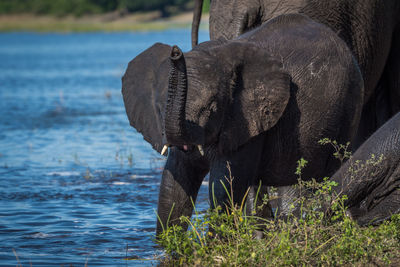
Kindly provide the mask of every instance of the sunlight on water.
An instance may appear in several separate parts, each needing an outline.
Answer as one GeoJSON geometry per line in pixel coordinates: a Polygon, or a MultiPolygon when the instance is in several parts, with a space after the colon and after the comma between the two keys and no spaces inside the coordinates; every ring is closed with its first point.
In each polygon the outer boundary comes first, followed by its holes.
{"type": "MultiPolygon", "coordinates": [[[[164,32],[138,33],[43,34],[17,33],[0,34],[0,258],[0,265],[9,266],[17,265],[16,253],[23,266],[58,266],[62,264],[82,266],[87,262],[89,266],[109,265],[138,266],[157,264],[150,259],[163,252],[153,243],[156,217],[155,213],[161,172],[165,159],[158,155],[128,123],[121,95],[121,78],[129,61],[142,51],[156,42],[180,45],[184,51],[190,49],[190,32],[186,30],[172,30],[164,32]],[[137,260],[125,261],[126,257],[137,260]]],[[[206,205],[206,189],[203,188],[198,200],[206,205]]],[[[201,39],[206,41],[208,32],[201,32],[201,39]]]]}

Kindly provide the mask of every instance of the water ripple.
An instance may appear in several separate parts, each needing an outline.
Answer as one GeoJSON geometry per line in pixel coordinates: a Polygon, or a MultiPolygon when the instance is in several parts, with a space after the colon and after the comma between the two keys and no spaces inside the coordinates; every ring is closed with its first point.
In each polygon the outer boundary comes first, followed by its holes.
{"type": "MultiPolygon", "coordinates": [[[[87,261],[89,266],[143,266],[156,265],[158,261],[150,260],[163,252],[153,243],[156,223],[155,212],[162,169],[165,159],[157,154],[128,123],[121,94],[121,77],[128,62],[140,52],[156,42],[161,42],[178,44],[186,50],[190,48],[190,33],[186,30],[152,33],[139,33],[47,34],[13,33],[0,34],[0,247],[0,266],[16,266],[17,262],[14,250],[23,266],[83,266],[87,261]],[[128,261],[124,258],[149,260],[128,261]]],[[[201,192],[198,199],[205,199],[206,191],[201,192]]]]}

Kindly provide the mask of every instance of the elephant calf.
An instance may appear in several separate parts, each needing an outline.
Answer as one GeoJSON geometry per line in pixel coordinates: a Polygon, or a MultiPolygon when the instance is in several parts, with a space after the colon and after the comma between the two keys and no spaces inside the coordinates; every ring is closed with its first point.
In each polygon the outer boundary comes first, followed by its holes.
{"type": "MultiPolygon", "coordinates": [[[[158,205],[158,213],[163,225],[169,220],[176,223],[181,215],[190,216],[200,186],[206,174],[210,171],[210,202],[220,205],[227,203],[228,197],[222,184],[229,187],[225,177],[233,176],[234,203],[240,203],[249,187],[256,188],[261,180],[264,185],[277,186],[296,184],[297,180],[295,173],[297,160],[303,157],[312,163],[303,170],[306,177],[322,177],[332,174],[340,166],[330,158],[331,151],[317,144],[319,139],[326,137],[343,142],[351,140],[358,126],[363,100],[363,80],[358,66],[346,44],[329,28],[302,15],[294,14],[278,17],[232,41],[219,40],[202,43],[187,53],[183,53],[179,48],[157,43],[130,62],[122,81],[122,91],[129,122],[161,153],[163,145],[170,147],[167,161],[163,172],[158,205]],[[230,172],[226,167],[230,161],[230,172]]],[[[161,223],[156,230],[161,232],[161,223]]]]}

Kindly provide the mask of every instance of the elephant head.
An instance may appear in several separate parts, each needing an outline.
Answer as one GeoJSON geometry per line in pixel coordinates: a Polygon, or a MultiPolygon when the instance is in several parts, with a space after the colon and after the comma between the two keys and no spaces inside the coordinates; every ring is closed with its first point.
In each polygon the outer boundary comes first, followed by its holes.
{"type": "Polygon", "coordinates": [[[203,145],[208,152],[212,148],[223,154],[230,153],[253,137],[267,130],[275,125],[285,109],[289,99],[290,79],[289,75],[283,71],[281,62],[272,57],[265,51],[258,49],[255,45],[236,42],[224,42],[210,41],[200,45],[195,49],[185,54],[176,46],[172,47],[161,44],[156,44],[131,61],[122,80],[122,91],[128,117],[131,123],[159,153],[164,145],[175,145],[186,151],[203,145]]]}

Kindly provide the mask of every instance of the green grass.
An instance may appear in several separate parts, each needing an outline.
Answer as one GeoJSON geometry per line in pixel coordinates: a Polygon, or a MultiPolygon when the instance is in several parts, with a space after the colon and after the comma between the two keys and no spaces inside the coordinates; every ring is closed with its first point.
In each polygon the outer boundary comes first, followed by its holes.
{"type": "MultiPolygon", "coordinates": [[[[165,249],[167,256],[161,260],[163,264],[173,266],[179,265],[200,266],[342,266],[346,265],[365,266],[400,266],[400,215],[393,215],[390,221],[385,222],[377,226],[362,227],[346,215],[346,208],[344,204],[347,197],[332,189],[338,184],[326,178],[320,183],[313,180],[307,182],[301,181],[301,171],[308,162],[300,159],[296,173],[299,178],[299,182],[296,186],[299,193],[285,219],[279,216],[269,219],[257,218],[255,209],[251,214],[245,214],[245,208],[243,203],[239,206],[230,202],[228,206],[209,210],[203,215],[196,214],[192,219],[181,217],[181,222],[190,226],[188,232],[178,225],[167,226],[159,237],[158,241],[165,249]],[[262,231],[264,237],[260,239],[255,239],[256,231],[262,231]]],[[[337,152],[335,157],[342,160],[350,156],[346,151],[348,145],[342,146],[325,138],[320,144],[331,144],[337,152]]],[[[265,194],[262,205],[268,205],[272,198],[265,194]]],[[[227,193],[232,200],[232,193],[226,188],[227,193]]]]}
{"type": "MultiPolygon", "coordinates": [[[[181,226],[174,225],[169,227],[161,234],[159,242],[165,249],[167,256],[162,262],[167,265],[183,265],[212,266],[216,265],[229,266],[316,266],[356,265],[361,266],[373,263],[380,265],[400,264],[400,215],[394,215],[391,221],[385,222],[378,226],[361,227],[345,215],[345,210],[339,206],[329,218],[324,212],[316,210],[317,200],[310,205],[304,200],[300,203],[306,216],[302,218],[294,216],[284,219],[265,220],[260,224],[261,219],[254,216],[245,215],[240,207],[230,207],[227,212],[221,212],[221,206],[215,210],[208,210],[205,215],[191,220],[185,217],[180,219],[184,222],[189,223],[190,227],[189,231],[184,231],[181,226]],[[260,239],[254,238],[255,232],[263,229],[264,238],[260,239]]],[[[333,185],[326,181],[318,186],[317,195],[326,197],[330,195],[329,188],[333,185]]]]}

